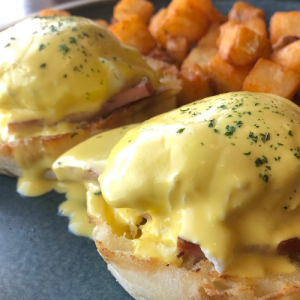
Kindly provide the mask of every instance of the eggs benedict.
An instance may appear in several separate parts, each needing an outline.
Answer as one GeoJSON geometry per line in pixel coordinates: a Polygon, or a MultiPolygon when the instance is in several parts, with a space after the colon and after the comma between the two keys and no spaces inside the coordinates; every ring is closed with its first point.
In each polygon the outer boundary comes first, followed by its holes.
{"type": "Polygon", "coordinates": [[[171,88],[169,83],[162,79],[142,58],[138,51],[121,43],[105,28],[91,20],[79,17],[53,16],[55,17],[38,17],[26,20],[0,33],[0,172],[8,175],[21,176],[29,178],[53,178],[50,168],[54,160],[65,151],[87,138],[100,132],[120,126],[141,121],[175,107],[175,95],[180,88],[171,88]]]}
{"type": "MultiPolygon", "coordinates": [[[[98,151],[81,153],[77,147],[54,162],[53,168],[58,178],[84,182],[87,189],[88,216],[97,224],[92,234],[99,252],[108,264],[108,268],[124,288],[136,299],[288,299],[298,299],[300,295],[300,273],[298,265],[300,246],[300,159],[300,109],[292,102],[274,95],[239,92],[220,95],[199,101],[153,118],[130,129],[116,144],[109,151],[101,146],[98,151]]],[[[87,141],[91,150],[101,145],[101,139],[95,137],[87,141]]]]}

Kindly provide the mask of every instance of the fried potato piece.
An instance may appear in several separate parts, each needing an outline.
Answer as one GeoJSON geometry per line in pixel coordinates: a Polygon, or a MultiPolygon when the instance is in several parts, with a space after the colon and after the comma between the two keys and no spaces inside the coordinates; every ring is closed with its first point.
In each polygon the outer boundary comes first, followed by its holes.
{"type": "Polygon", "coordinates": [[[237,91],[240,91],[242,88],[245,77],[246,78],[253,66],[254,65],[250,65],[241,67],[234,66],[221,59],[218,53],[212,59],[210,63],[210,75],[213,85],[215,92],[219,94],[222,93],[237,91]]]}
{"type": "Polygon", "coordinates": [[[293,11],[289,12],[277,12],[271,17],[270,24],[270,39],[272,44],[276,43],[278,39],[282,37],[287,35],[291,35],[300,37],[300,28],[299,23],[300,15],[300,11],[293,11]]]}
{"type": "Polygon", "coordinates": [[[219,31],[220,29],[220,33],[216,41],[217,48],[218,46],[219,48],[222,39],[223,39],[224,36],[227,30],[232,28],[236,25],[238,25],[241,23],[231,20],[228,21],[220,26],[219,31]]]}
{"type": "Polygon", "coordinates": [[[276,43],[272,45],[272,49],[274,52],[279,50],[296,41],[300,39],[299,37],[290,35],[286,35],[288,36],[282,36],[282,37],[278,39],[276,43]]]}
{"type": "Polygon", "coordinates": [[[148,1],[144,0],[121,0],[115,5],[113,15],[113,19],[117,22],[121,21],[129,16],[134,14],[139,16],[146,24],[148,24],[154,12],[154,7],[152,3],[148,1]]]}
{"type": "Polygon", "coordinates": [[[214,21],[210,26],[206,34],[200,39],[196,45],[185,59],[182,65],[182,69],[186,69],[194,64],[196,64],[201,67],[202,71],[207,75],[209,74],[209,65],[212,58],[218,52],[216,42],[220,33],[220,24],[214,21]]]}
{"type": "Polygon", "coordinates": [[[252,92],[271,93],[291,100],[295,94],[300,83],[300,75],[291,70],[287,69],[276,63],[262,58],[260,58],[247,77],[244,82],[243,86],[243,90],[252,92]]]}
{"type": "Polygon", "coordinates": [[[144,55],[146,55],[152,51],[156,46],[156,42],[154,38],[153,38],[144,22],[136,15],[132,15],[127,17],[121,21],[115,24],[109,28],[112,33],[122,42],[137,49],[144,55]]]}
{"type": "MultiPolygon", "coordinates": [[[[213,5],[211,0],[191,0],[191,3],[196,6],[208,17],[210,21],[215,22],[223,23],[227,21],[227,17],[221,14],[213,5]]],[[[179,1],[183,1],[181,0],[176,0],[179,1]]]]}
{"type": "Polygon", "coordinates": [[[233,26],[227,27],[221,38],[219,48],[219,54],[222,59],[233,65],[238,66],[245,66],[254,63],[258,58],[262,56],[266,56],[265,51],[267,49],[271,49],[270,43],[267,38],[262,35],[258,34],[244,25],[235,25],[233,26]]]}
{"type": "Polygon", "coordinates": [[[229,20],[233,20],[239,22],[247,22],[247,21],[259,18],[263,19],[265,18],[265,14],[263,10],[259,8],[252,6],[245,2],[241,1],[236,1],[238,2],[235,2],[228,15],[229,20]]]}
{"type": "Polygon", "coordinates": [[[194,0],[173,0],[169,6],[167,12],[156,33],[156,37],[159,42],[165,47],[169,37],[181,36],[186,38],[190,44],[197,42],[205,33],[207,29],[209,24],[209,20],[208,18],[199,7],[194,4],[194,0]]]}
{"type": "Polygon", "coordinates": [[[158,39],[158,31],[165,18],[167,14],[167,9],[165,8],[161,9],[151,18],[149,25],[149,30],[152,35],[155,39],[158,39]]]}
{"type": "Polygon", "coordinates": [[[175,36],[173,37],[169,37],[166,44],[166,50],[169,55],[179,64],[181,64],[184,59],[187,55],[189,50],[189,45],[188,40],[184,37],[179,36],[175,36]]]}
{"type": "Polygon", "coordinates": [[[196,47],[205,46],[210,46],[217,47],[217,40],[220,34],[220,23],[216,22],[213,22],[209,27],[206,33],[198,42],[196,46],[196,47]]]}
{"type": "Polygon", "coordinates": [[[266,24],[264,20],[260,18],[256,18],[245,22],[242,24],[244,25],[248,28],[252,30],[258,34],[259,34],[267,38],[268,38],[268,35],[267,28],[266,24]]]}
{"type": "Polygon", "coordinates": [[[49,8],[50,9],[44,9],[39,12],[39,17],[52,16],[70,16],[72,15],[68,12],[63,10],[57,10],[49,8]]]}
{"type": "Polygon", "coordinates": [[[300,73],[300,40],[298,40],[281,49],[277,51],[272,53],[271,59],[275,62],[281,65],[298,73],[300,73]]]}
{"type": "Polygon", "coordinates": [[[209,46],[204,46],[200,45],[200,47],[195,47],[189,54],[184,61],[181,67],[182,69],[183,70],[187,68],[188,68],[194,64],[196,64],[201,67],[202,71],[206,74],[208,75],[210,71],[210,63],[212,59],[218,52],[217,47],[209,46]]]}
{"type": "Polygon", "coordinates": [[[100,25],[101,25],[106,28],[110,27],[109,26],[108,22],[102,19],[96,19],[98,20],[93,20],[100,25]]]}
{"type": "Polygon", "coordinates": [[[209,79],[197,64],[195,64],[183,69],[180,73],[180,77],[182,81],[182,88],[181,92],[177,96],[178,105],[181,106],[213,95],[213,90],[210,84],[209,79]]]}

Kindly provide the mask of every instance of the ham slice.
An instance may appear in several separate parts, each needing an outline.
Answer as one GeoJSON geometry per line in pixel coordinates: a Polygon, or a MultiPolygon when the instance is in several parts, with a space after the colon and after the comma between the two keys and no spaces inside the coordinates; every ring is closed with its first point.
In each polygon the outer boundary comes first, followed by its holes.
{"type": "Polygon", "coordinates": [[[201,247],[197,244],[192,243],[185,240],[179,237],[178,238],[177,243],[177,247],[179,252],[179,256],[178,257],[182,256],[183,254],[188,255],[190,255],[198,257],[202,259],[206,259],[205,255],[201,249],[201,247]]]}
{"type": "Polygon", "coordinates": [[[286,240],[279,243],[277,249],[278,254],[283,255],[288,255],[299,254],[300,252],[300,239],[298,238],[292,238],[287,240],[286,240]]]}
{"type": "Polygon", "coordinates": [[[147,78],[143,78],[141,82],[138,84],[134,86],[128,88],[122,91],[115,95],[102,105],[100,112],[100,116],[104,116],[121,107],[131,103],[150,96],[155,92],[153,87],[149,79],[147,78]]]}
{"type": "MultiPolygon", "coordinates": [[[[84,112],[79,113],[72,115],[67,116],[63,121],[67,122],[76,123],[90,121],[95,118],[104,117],[111,113],[117,109],[147,97],[153,95],[155,91],[149,79],[145,77],[136,85],[127,88],[121,91],[108,100],[101,106],[100,110],[92,114],[84,112]]],[[[38,127],[44,126],[44,120],[31,120],[24,122],[12,122],[8,124],[8,131],[11,135],[16,132],[21,131],[25,128],[40,126],[38,127]]]]}

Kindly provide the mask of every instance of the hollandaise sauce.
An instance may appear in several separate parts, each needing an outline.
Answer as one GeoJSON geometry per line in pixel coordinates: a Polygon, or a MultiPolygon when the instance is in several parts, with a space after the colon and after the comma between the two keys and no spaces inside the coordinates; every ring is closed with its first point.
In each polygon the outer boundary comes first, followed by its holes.
{"type": "Polygon", "coordinates": [[[241,92],[221,95],[193,103],[151,119],[130,130],[111,151],[105,171],[99,178],[101,193],[107,204],[115,209],[129,208],[143,215],[148,215],[147,222],[139,227],[141,234],[138,238],[132,239],[134,254],[141,257],[157,257],[166,262],[180,264],[177,247],[178,237],[192,243],[200,246],[206,257],[212,262],[219,273],[251,277],[263,276],[267,273],[293,272],[296,268],[287,256],[278,256],[277,251],[278,244],[283,241],[300,236],[300,108],[289,101],[273,95],[241,92]]]}
{"type": "Polygon", "coordinates": [[[76,131],[76,123],[83,118],[91,116],[98,111],[103,103],[122,90],[140,82],[146,76],[156,90],[159,84],[156,73],[146,63],[138,51],[119,42],[110,31],[91,20],[79,17],[69,17],[55,16],[53,17],[38,17],[27,19],[0,33],[0,142],[8,142],[29,137],[50,136],[76,131]]]}

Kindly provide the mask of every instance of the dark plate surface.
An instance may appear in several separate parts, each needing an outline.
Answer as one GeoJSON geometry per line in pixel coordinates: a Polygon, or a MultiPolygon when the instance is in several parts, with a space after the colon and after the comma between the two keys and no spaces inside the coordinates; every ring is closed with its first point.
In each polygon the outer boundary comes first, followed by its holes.
{"type": "MultiPolygon", "coordinates": [[[[24,198],[15,192],[16,180],[11,178],[0,176],[0,300],[70,300],[77,299],[81,300],[102,299],[132,299],[118,284],[107,269],[106,264],[99,255],[93,242],[89,239],[76,237],[67,231],[68,219],[58,215],[58,205],[64,200],[64,196],[53,192],[39,198],[24,198]]],[[[93,18],[102,18],[107,20],[111,18],[114,5],[117,1],[103,1],[96,3],[88,4],[78,7],[72,7],[69,11],[73,14],[93,18]]],[[[253,0],[247,2],[265,9],[268,19],[276,11],[300,10],[300,1],[253,0]]],[[[228,12],[234,1],[214,0],[214,4],[224,14],[228,12]]],[[[169,1],[165,0],[153,1],[156,9],[167,5],[169,1]]]]}

